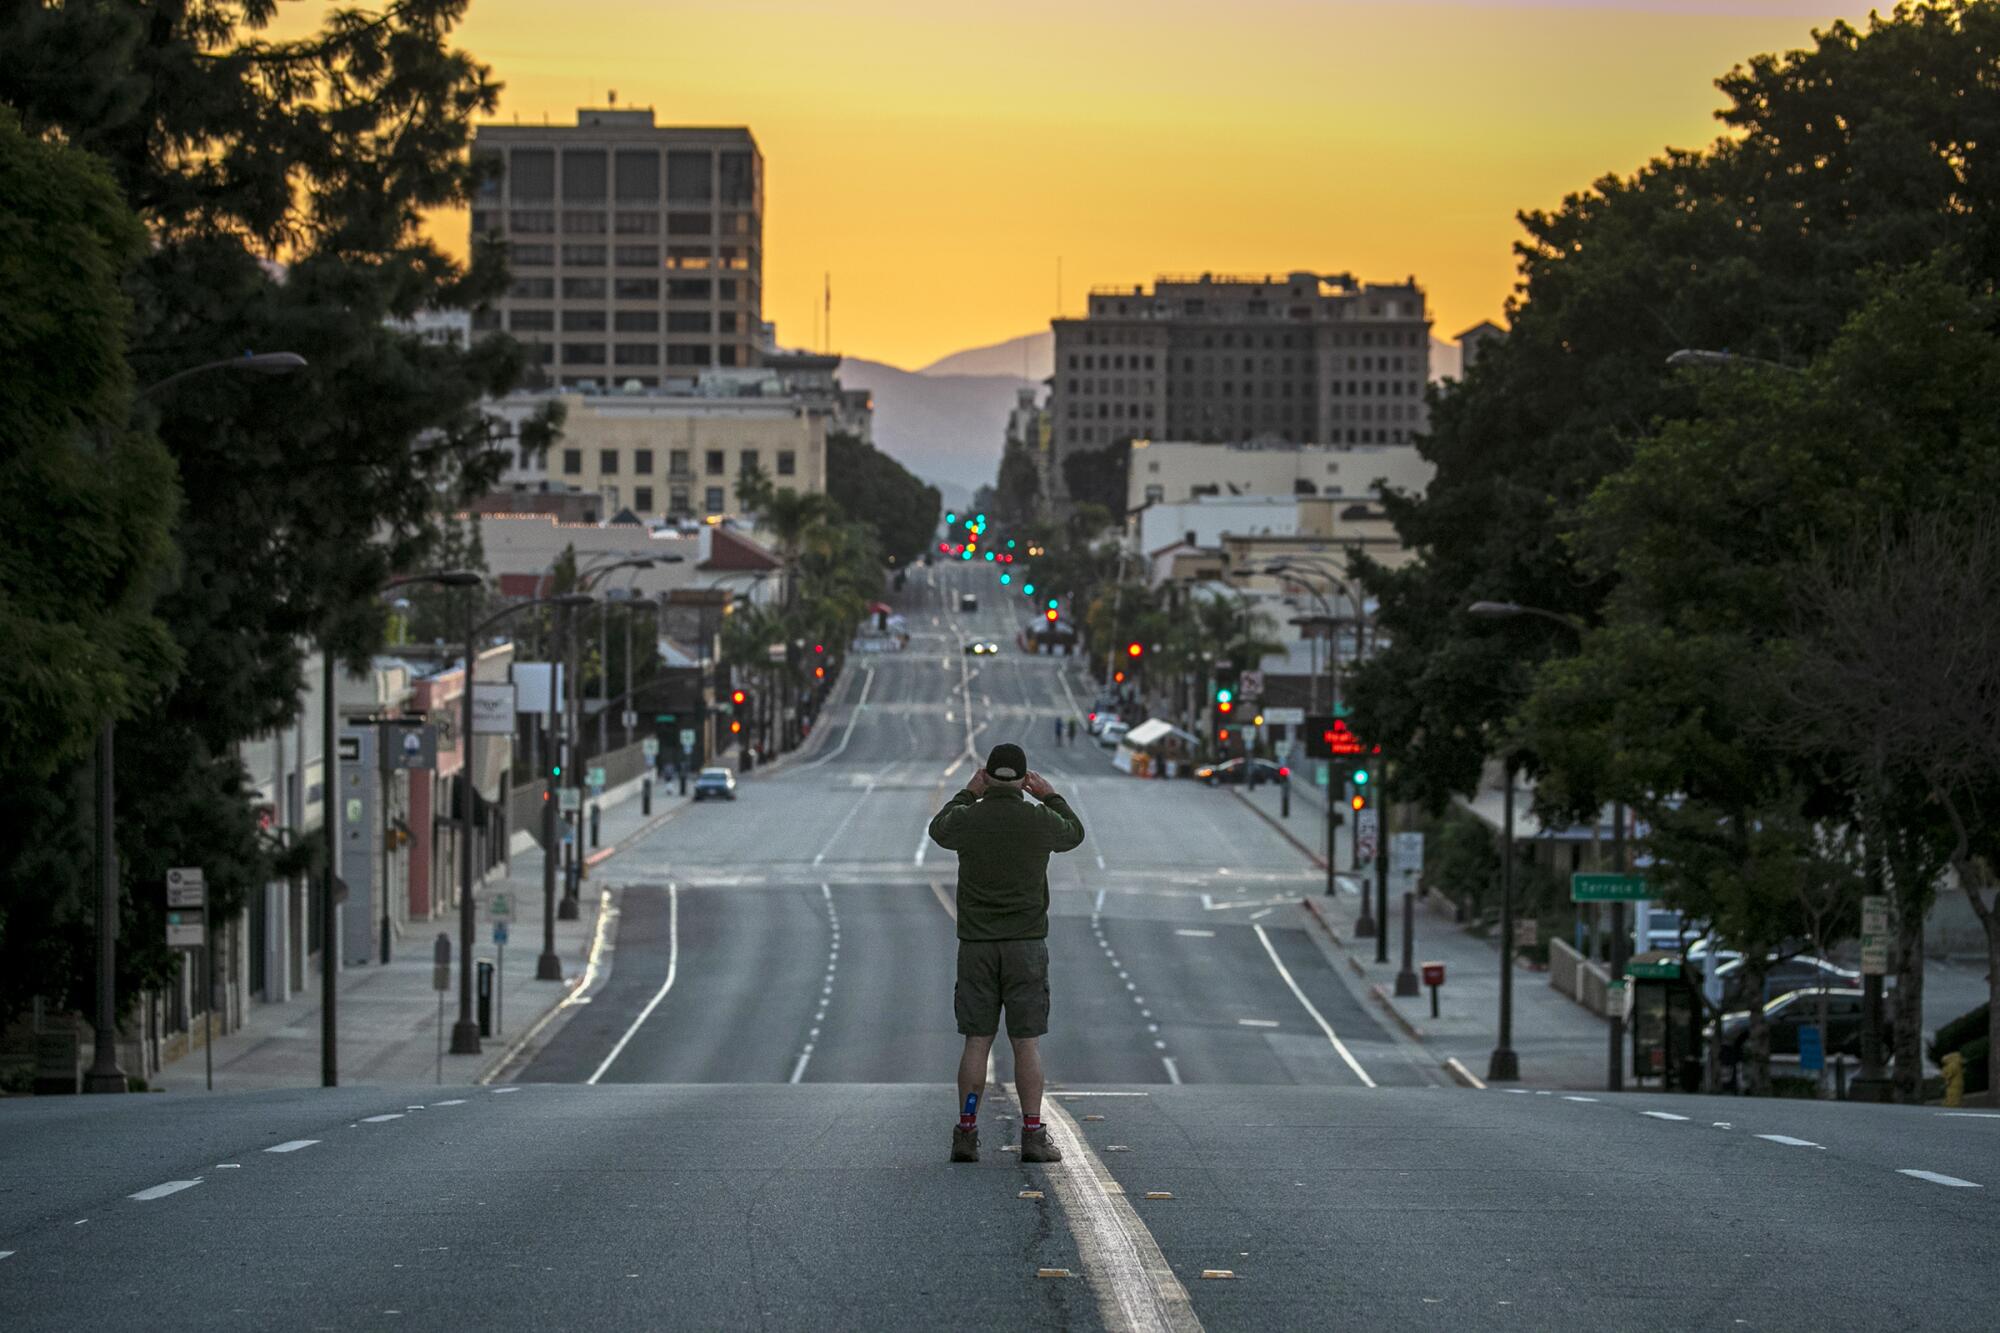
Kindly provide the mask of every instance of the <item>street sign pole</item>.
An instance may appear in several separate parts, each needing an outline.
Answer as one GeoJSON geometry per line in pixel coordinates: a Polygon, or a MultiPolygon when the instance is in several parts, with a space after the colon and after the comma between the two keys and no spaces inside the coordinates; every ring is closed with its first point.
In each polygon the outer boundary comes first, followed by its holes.
{"type": "MultiPolygon", "coordinates": [[[[1625,1028],[1623,1012],[1612,1013],[1608,1022],[1607,1090],[1614,1092],[1622,1091],[1624,1076],[1623,1056],[1625,1028]]],[[[1612,935],[1610,969],[1612,977],[1624,976],[1628,940],[1625,932],[1624,901],[1614,901],[1612,905],[1612,935]]],[[[1619,875],[1624,876],[1627,870],[1625,839],[1625,805],[1620,802],[1614,804],[1612,853],[1614,865],[1619,875]]]]}

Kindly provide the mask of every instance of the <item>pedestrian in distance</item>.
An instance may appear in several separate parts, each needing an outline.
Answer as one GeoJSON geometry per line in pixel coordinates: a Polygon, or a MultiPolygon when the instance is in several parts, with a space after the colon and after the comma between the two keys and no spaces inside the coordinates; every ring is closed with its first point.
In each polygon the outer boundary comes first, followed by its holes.
{"type": "Polygon", "coordinates": [[[1068,741],[1072,744],[1074,743],[1076,734],[1076,721],[1072,716],[1067,722],[1067,731],[1068,741]]]}
{"type": "Polygon", "coordinates": [[[952,1133],[951,1162],[978,1161],[977,1110],[985,1091],[987,1061],[1003,1012],[1014,1058],[1022,1121],[1020,1159],[1027,1163],[1063,1160],[1040,1118],[1044,1079],[1037,1039],[1048,1031],[1050,1008],[1047,941],[1049,897],[1047,866],[1050,854],[1074,850],[1085,837],[1080,818],[1042,776],[1029,770],[1022,746],[1005,742],[994,747],[984,765],[930,822],[929,837],[942,848],[957,852],[957,968],[954,1003],[957,1026],[965,1040],[958,1071],[959,1120],[952,1133]]]}
{"type": "Polygon", "coordinates": [[[1062,745],[1064,737],[1064,727],[1063,720],[1059,717],[1054,720],[1054,742],[1059,747],[1062,745]]]}

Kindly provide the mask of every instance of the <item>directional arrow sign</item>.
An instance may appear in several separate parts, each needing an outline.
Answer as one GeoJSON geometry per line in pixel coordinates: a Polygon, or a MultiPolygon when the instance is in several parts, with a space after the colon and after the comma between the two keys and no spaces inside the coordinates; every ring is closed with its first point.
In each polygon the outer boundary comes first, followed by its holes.
{"type": "Polygon", "coordinates": [[[1571,894],[1573,902],[1628,901],[1645,900],[1655,896],[1649,892],[1645,876],[1606,873],[1576,872],[1571,875],[1571,894]]]}

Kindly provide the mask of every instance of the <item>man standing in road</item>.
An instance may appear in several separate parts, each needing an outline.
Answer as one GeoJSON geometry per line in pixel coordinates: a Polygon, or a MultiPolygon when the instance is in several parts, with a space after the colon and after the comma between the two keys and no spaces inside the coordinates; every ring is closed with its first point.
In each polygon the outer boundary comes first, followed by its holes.
{"type": "Polygon", "coordinates": [[[957,905],[958,960],[954,1004],[957,1026],[966,1039],[957,1075],[961,1114],[952,1138],[951,1161],[977,1161],[976,1114],[985,1086],[987,1061],[1004,1009],[1023,1117],[1021,1161],[1054,1163],[1062,1158],[1039,1118],[1044,1084],[1037,1039],[1048,1030],[1050,1003],[1048,972],[1048,856],[1076,848],[1084,838],[1083,825],[1065,800],[1038,774],[1028,770],[1022,747],[1007,742],[993,748],[986,763],[933,819],[928,834],[940,847],[958,852],[957,905]],[[1041,802],[1030,806],[1023,793],[1041,802]]]}

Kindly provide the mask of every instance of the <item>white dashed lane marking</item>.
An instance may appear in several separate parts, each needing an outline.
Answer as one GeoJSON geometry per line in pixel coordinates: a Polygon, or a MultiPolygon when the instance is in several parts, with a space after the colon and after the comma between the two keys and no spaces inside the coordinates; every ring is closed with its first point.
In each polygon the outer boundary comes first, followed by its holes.
{"type": "Polygon", "coordinates": [[[1277,1020],[1244,1018],[1236,1021],[1242,1026],[1256,1028],[1276,1028],[1280,1026],[1277,1020]]]}
{"type": "Polygon", "coordinates": [[[165,1197],[196,1186],[202,1183],[201,1178],[190,1180],[179,1180],[166,1182],[129,1195],[130,1199],[138,1201],[150,1201],[165,1197]]]}
{"type": "Polygon", "coordinates": [[[317,1144],[320,1140],[292,1140],[264,1149],[268,1153],[290,1153],[317,1144]]]}
{"type": "Polygon", "coordinates": [[[1599,1099],[1592,1097],[1577,1095],[1565,1095],[1563,1100],[1581,1103],[1597,1103],[1599,1099]]]}
{"type": "Polygon", "coordinates": [[[1640,1113],[1646,1117],[1673,1122],[1686,1122],[1690,1117],[1667,1112],[1650,1110],[1640,1113]]]}
{"type": "Polygon", "coordinates": [[[399,1118],[403,1118],[404,1113],[389,1113],[362,1118],[362,1123],[380,1123],[389,1121],[399,1118]]]}
{"type": "Polygon", "coordinates": [[[1905,1168],[1899,1169],[1898,1173],[1913,1178],[1948,1187],[1959,1188],[1984,1188],[1980,1184],[1955,1177],[1925,1170],[1905,1168]]]}
{"type": "Polygon", "coordinates": [[[1804,1147],[1824,1150],[1823,1145],[1794,1137],[1780,1134],[1757,1134],[1757,1138],[1785,1146],[1804,1147]]]}

